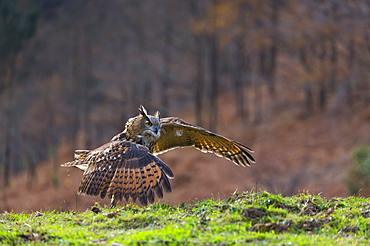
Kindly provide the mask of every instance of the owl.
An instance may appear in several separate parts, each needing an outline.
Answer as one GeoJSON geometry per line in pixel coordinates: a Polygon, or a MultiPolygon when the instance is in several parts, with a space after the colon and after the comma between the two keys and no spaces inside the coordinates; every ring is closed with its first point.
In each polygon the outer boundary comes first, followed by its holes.
{"type": "Polygon", "coordinates": [[[253,151],[245,145],[186,122],[176,117],[161,118],[158,111],[153,115],[149,115],[144,107],[139,106],[139,115],[128,120],[123,131],[115,136],[107,143],[94,150],[76,150],[74,155],[75,160],[61,165],[65,167],[76,167],[84,171],[82,180],[77,192],[84,195],[104,197],[108,196],[111,200],[112,207],[124,199],[127,201],[131,197],[134,202],[138,200],[144,206],[150,203],[154,203],[155,195],[159,198],[163,198],[163,191],[171,193],[170,179],[174,178],[174,174],[168,166],[156,156],[177,147],[188,147],[193,146],[203,152],[210,152],[227,159],[240,166],[248,166],[255,161],[251,154],[253,151]]]}

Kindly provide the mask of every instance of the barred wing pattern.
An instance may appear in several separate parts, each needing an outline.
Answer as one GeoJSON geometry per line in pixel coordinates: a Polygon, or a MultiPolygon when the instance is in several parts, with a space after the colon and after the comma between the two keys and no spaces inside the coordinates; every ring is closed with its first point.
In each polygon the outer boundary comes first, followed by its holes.
{"type": "Polygon", "coordinates": [[[252,163],[256,163],[250,153],[254,151],[242,144],[219,135],[194,125],[188,123],[176,117],[170,117],[161,119],[161,136],[154,146],[151,152],[154,154],[159,154],[178,147],[188,147],[193,146],[202,151],[214,153],[231,161],[237,165],[248,166],[252,163]]]}
{"type": "Polygon", "coordinates": [[[171,192],[171,187],[168,178],[173,178],[174,176],[172,172],[168,166],[155,156],[151,154],[145,146],[140,145],[127,141],[112,141],[88,153],[84,159],[78,159],[73,162],[67,163],[63,166],[76,166],[88,164],[83,176],[78,192],[85,195],[97,196],[100,195],[103,199],[107,194],[112,200],[112,206],[124,198],[127,200],[130,196],[134,202],[137,198],[143,206],[154,202],[154,193],[159,198],[163,198],[163,189],[167,192],[171,192]]]}

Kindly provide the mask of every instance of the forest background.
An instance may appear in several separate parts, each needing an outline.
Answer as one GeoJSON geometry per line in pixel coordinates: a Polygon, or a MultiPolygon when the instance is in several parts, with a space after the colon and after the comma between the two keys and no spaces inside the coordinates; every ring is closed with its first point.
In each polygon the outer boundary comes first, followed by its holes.
{"type": "MultiPolygon", "coordinates": [[[[74,209],[81,210],[101,199],[78,196],[76,192],[82,173],[77,170],[61,168],[60,164],[72,159],[74,149],[92,149],[108,141],[117,133],[123,130],[125,121],[136,114],[139,104],[144,105],[150,113],[160,109],[162,117],[175,116],[241,142],[255,150],[256,163],[250,168],[239,167],[223,159],[191,149],[175,150],[159,156],[174,170],[173,193],[165,195],[162,201],[176,203],[212,197],[227,197],[235,190],[261,189],[285,195],[306,191],[328,197],[349,195],[353,193],[348,181],[353,173],[353,152],[370,145],[370,6],[369,0],[340,1],[336,0],[307,1],[291,0],[236,0],[232,1],[212,0],[173,1],[99,0],[1,0],[0,8],[0,210],[74,209]]],[[[358,189],[362,195],[370,195],[366,188],[370,184],[364,181],[358,189]]]]}

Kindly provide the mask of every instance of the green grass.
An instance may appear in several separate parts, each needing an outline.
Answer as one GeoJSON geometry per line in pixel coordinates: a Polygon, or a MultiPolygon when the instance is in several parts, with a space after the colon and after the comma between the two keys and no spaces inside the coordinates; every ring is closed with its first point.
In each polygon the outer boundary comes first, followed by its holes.
{"type": "Polygon", "coordinates": [[[319,196],[304,194],[289,197],[285,197],[264,192],[247,192],[238,194],[234,194],[227,200],[210,200],[198,201],[191,204],[181,204],[177,206],[159,204],[142,207],[130,204],[114,209],[102,208],[98,206],[85,212],[69,211],[65,212],[55,211],[50,212],[18,213],[7,212],[0,215],[0,244],[75,245],[94,245],[98,244],[117,245],[140,245],[144,244],[189,245],[193,244],[204,245],[230,245],[235,244],[274,245],[368,245],[370,241],[370,199],[366,198],[356,197],[325,199],[319,196]]]}

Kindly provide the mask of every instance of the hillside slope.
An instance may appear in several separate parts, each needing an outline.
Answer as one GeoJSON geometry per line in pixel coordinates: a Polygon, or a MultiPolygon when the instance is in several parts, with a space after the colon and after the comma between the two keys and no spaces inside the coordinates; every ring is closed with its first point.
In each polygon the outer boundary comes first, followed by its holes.
{"type": "Polygon", "coordinates": [[[140,207],[133,205],[128,205],[113,209],[109,209],[96,205],[85,212],[67,211],[55,211],[49,212],[39,211],[31,213],[0,213],[0,222],[5,230],[0,230],[0,244],[18,244],[39,245],[62,244],[94,245],[98,244],[119,245],[143,244],[188,245],[196,244],[207,245],[230,245],[250,243],[254,245],[369,245],[370,202],[368,198],[351,197],[338,199],[328,199],[303,193],[290,197],[275,195],[265,192],[234,193],[228,200],[203,200],[188,204],[182,204],[175,206],[164,204],[151,205],[146,207],[140,207]]]}
{"type": "MultiPolygon", "coordinates": [[[[228,161],[210,154],[204,154],[192,148],[177,149],[158,156],[170,166],[176,178],[170,181],[173,187],[173,193],[164,195],[163,201],[172,203],[191,202],[195,199],[204,199],[214,197],[226,197],[236,190],[266,189],[267,191],[289,195],[304,191],[308,191],[314,194],[319,193],[326,197],[348,196],[344,181],[346,173],[352,164],[351,155],[353,149],[362,144],[370,144],[369,128],[370,124],[370,106],[351,117],[330,117],[323,115],[317,115],[307,119],[277,117],[275,121],[259,126],[249,125],[245,128],[241,122],[232,123],[228,113],[233,114],[224,108],[226,122],[221,127],[220,133],[243,143],[255,150],[254,156],[257,163],[248,168],[239,167],[228,161]],[[242,131],[242,135],[234,134],[242,131]]],[[[76,194],[78,186],[83,173],[77,169],[57,167],[57,173],[53,174],[53,168],[46,161],[37,168],[37,180],[28,185],[26,174],[19,176],[9,189],[3,195],[3,210],[25,211],[44,209],[75,209],[83,211],[95,201],[109,204],[108,198],[103,201],[99,198],[80,196],[76,194]]],[[[60,163],[71,160],[74,151],[69,144],[65,143],[60,146],[58,156],[60,163]]],[[[181,118],[188,120],[186,116],[181,118]]]]}

